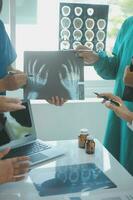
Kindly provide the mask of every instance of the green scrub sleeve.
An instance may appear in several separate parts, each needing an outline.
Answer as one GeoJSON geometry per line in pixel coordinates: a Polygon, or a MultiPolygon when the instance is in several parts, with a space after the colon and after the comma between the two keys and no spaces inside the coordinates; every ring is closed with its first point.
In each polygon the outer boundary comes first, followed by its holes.
{"type": "Polygon", "coordinates": [[[121,28],[118,33],[113,50],[112,56],[110,57],[103,51],[101,51],[97,54],[99,55],[99,59],[94,65],[94,67],[99,76],[100,76],[104,79],[111,80],[117,79],[116,78],[120,63],[120,56],[119,56],[122,43],[123,37],[124,33],[125,34],[127,23],[127,19],[123,24],[121,28]]]}
{"type": "Polygon", "coordinates": [[[98,75],[102,77],[103,79],[112,80],[116,79],[117,74],[118,70],[119,62],[117,57],[116,56],[108,57],[106,53],[103,51],[102,51],[98,53],[99,59],[99,61],[94,64],[94,67],[98,75]]]}

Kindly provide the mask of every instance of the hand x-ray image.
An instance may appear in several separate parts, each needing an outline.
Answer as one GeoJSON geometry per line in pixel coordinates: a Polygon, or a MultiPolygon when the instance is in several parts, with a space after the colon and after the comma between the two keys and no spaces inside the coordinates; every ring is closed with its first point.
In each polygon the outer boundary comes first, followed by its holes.
{"type": "Polygon", "coordinates": [[[81,164],[66,166],[61,166],[50,168],[42,168],[31,171],[30,176],[40,196],[46,196],[57,195],[73,193],[82,192],[86,192],[98,189],[109,188],[115,188],[116,186],[97,166],[93,163],[84,163],[86,164],[81,164]]]}
{"type": "Polygon", "coordinates": [[[41,51],[43,52],[37,51],[28,51],[24,52],[24,71],[27,73],[28,77],[28,83],[24,90],[24,97],[30,99],[50,99],[53,97],[57,96],[61,98],[68,99],[84,99],[84,64],[82,58],[79,58],[74,51],[41,51]]]}

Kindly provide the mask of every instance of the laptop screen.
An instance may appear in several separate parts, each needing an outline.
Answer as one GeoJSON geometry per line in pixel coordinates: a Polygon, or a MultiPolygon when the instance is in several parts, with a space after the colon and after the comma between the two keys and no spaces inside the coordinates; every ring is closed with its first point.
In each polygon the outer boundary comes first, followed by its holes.
{"type": "Polygon", "coordinates": [[[11,112],[3,113],[0,114],[0,150],[4,149],[6,147],[13,147],[11,148],[22,146],[25,144],[27,144],[36,139],[36,134],[33,120],[31,107],[29,99],[28,101],[23,101],[22,105],[23,104],[26,108],[25,109],[11,112]]]}

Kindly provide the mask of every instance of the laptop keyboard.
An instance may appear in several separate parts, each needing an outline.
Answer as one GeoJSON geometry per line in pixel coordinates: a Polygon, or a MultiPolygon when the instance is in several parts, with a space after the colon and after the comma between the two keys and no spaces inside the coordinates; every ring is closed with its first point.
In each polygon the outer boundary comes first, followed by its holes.
{"type": "Polygon", "coordinates": [[[52,148],[46,144],[43,144],[37,141],[31,144],[25,145],[26,146],[16,148],[11,150],[3,159],[10,158],[18,156],[28,156],[33,154],[36,153],[43,151],[47,149],[52,148]]]}

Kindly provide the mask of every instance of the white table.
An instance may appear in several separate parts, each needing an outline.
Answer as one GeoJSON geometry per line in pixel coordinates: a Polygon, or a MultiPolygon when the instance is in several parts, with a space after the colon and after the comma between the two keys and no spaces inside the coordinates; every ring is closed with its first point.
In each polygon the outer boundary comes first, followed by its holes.
{"type": "MultiPolygon", "coordinates": [[[[47,168],[48,167],[69,165],[83,163],[95,163],[111,180],[113,182],[117,185],[117,190],[121,190],[132,189],[133,191],[133,178],[117,161],[103,146],[100,142],[96,140],[96,149],[95,154],[91,155],[86,154],[84,149],[82,149],[78,148],[78,141],[76,140],[67,140],[63,141],[60,141],[46,142],[50,145],[58,146],[66,151],[65,155],[54,159],[50,161],[41,164],[41,165],[35,167],[40,170],[47,168]]],[[[5,184],[0,186],[0,200],[32,200],[36,200],[45,199],[49,200],[56,199],[60,200],[67,199],[71,199],[68,197],[77,196],[81,194],[69,194],[66,196],[62,195],[58,196],[40,197],[31,180],[29,176],[26,179],[20,182],[15,183],[11,183],[5,184]]],[[[95,193],[97,193],[100,191],[93,191],[89,194],[95,193]]],[[[36,170],[36,168],[35,169],[32,170],[36,170]]],[[[111,190],[113,189],[108,189],[111,190]]]]}

